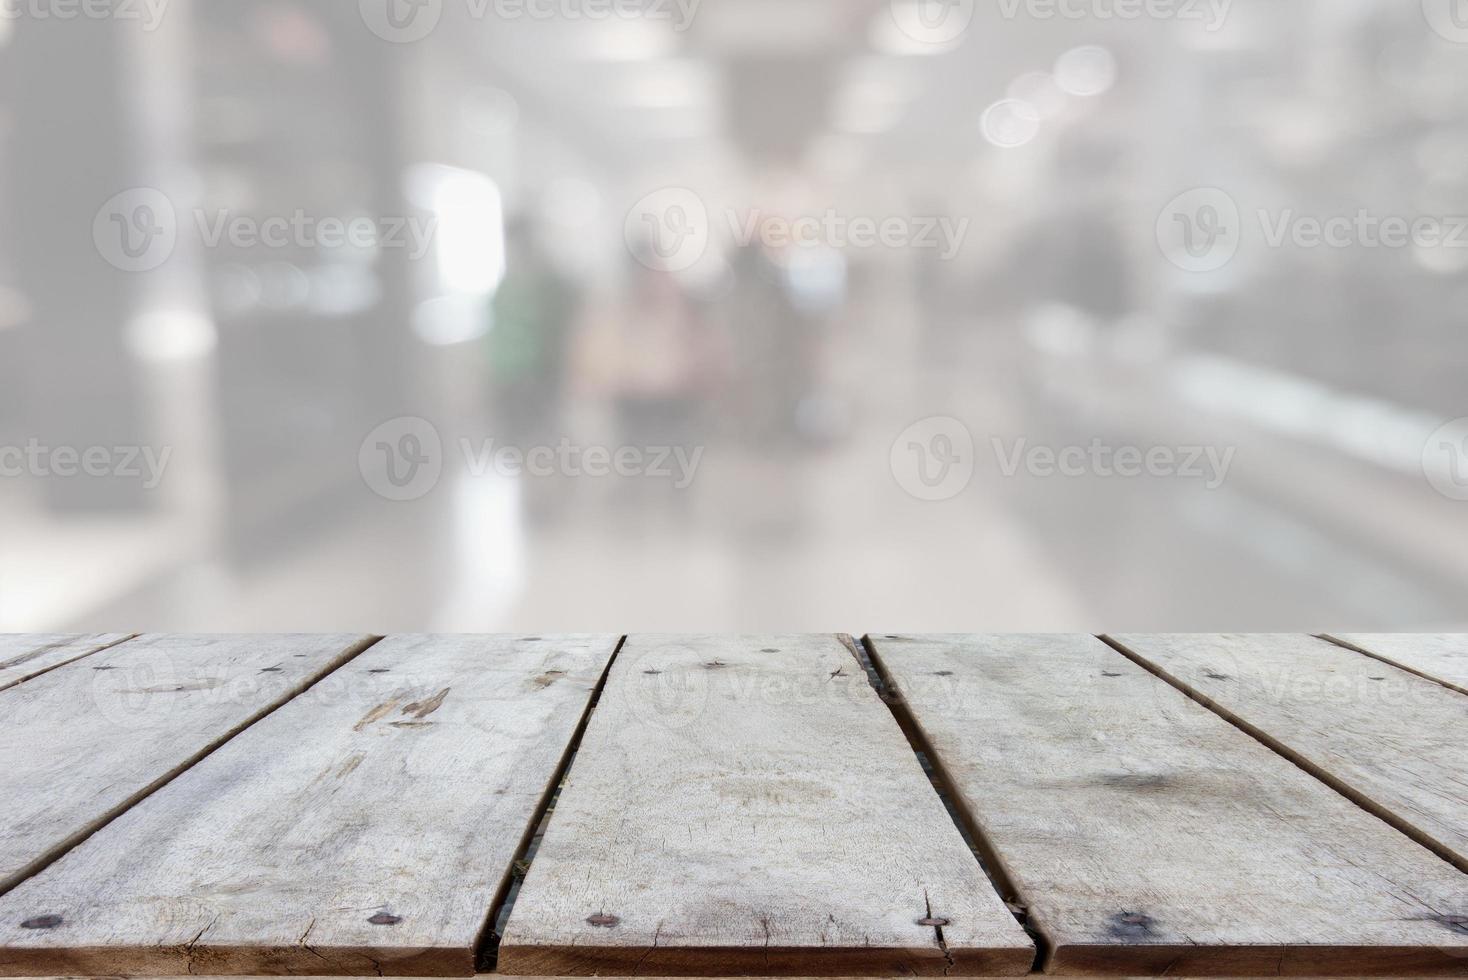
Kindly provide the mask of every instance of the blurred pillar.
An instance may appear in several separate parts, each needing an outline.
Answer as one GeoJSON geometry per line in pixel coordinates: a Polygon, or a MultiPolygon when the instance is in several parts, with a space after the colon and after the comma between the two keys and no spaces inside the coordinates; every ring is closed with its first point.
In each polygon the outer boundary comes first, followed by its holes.
{"type": "MultiPolygon", "coordinates": [[[[368,264],[298,242],[286,248],[231,248],[227,242],[204,250],[203,261],[219,336],[218,379],[227,540],[234,558],[245,560],[278,550],[283,542],[347,517],[353,504],[368,498],[356,465],[358,448],[370,430],[390,418],[414,413],[419,351],[410,327],[415,287],[406,249],[380,248],[368,264]],[[238,284],[243,281],[258,295],[241,300],[238,284]]],[[[405,65],[418,56],[417,45],[391,44],[370,32],[356,3],[275,3],[270,5],[209,3],[197,6],[200,35],[197,84],[201,105],[225,108],[221,121],[201,111],[197,153],[201,167],[204,210],[260,219],[287,217],[297,211],[317,220],[409,216],[401,185],[412,148],[402,125],[405,65]]]]}
{"type": "MultiPolygon", "coordinates": [[[[16,19],[6,55],[12,106],[8,191],[15,279],[33,315],[20,344],[22,362],[30,366],[26,435],[52,447],[152,446],[139,378],[126,345],[126,328],[139,303],[139,277],[110,266],[93,243],[93,224],[99,208],[118,192],[141,183],[142,154],[134,139],[129,102],[135,82],[128,67],[129,33],[137,26],[110,19],[39,20],[16,19]]],[[[136,479],[86,478],[39,481],[48,506],[64,511],[126,511],[144,508],[153,499],[136,479]]]]}

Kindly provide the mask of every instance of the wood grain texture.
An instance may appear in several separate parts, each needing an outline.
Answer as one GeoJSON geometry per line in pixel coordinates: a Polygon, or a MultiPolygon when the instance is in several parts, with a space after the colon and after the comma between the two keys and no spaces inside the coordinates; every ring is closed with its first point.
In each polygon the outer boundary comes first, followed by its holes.
{"type": "Polygon", "coordinates": [[[0,800],[0,890],[7,890],[258,717],[282,703],[353,655],[368,638],[342,635],[306,637],[143,636],[47,672],[0,694],[0,800]]]}
{"type": "Polygon", "coordinates": [[[1191,976],[1262,975],[1463,975],[1468,966],[1468,877],[1096,639],[1088,636],[877,637],[872,648],[930,743],[944,775],[1050,946],[1046,968],[1052,973],[1191,976]]]}
{"type": "Polygon", "coordinates": [[[1463,694],[1468,694],[1468,635],[1458,634],[1331,634],[1326,638],[1447,686],[1463,694]]]}
{"type": "Polygon", "coordinates": [[[616,637],[571,636],[538,638],[393,636],[382,641],[324,682],[254,726],[0,901],[0,971],[28,973],[268,973],[472,975],[476,944],[503,882],[616,645],[616,637]],[[52,930],[23,929],[18,922],[47,914],[62,919],[52,930]]]}
{"type": "Polygon", "coordinates": [[[511,916],[499,952],[500,973],[588,975],[850,975],[1023,974],[1033,963],[1033,945],[1000,900],[931,787],[887,707],[880,702],[853,653],[834,636],[630,637],[613,669],[511,916]]]}
{"type": "Polygon", "coordinates": [[[1312,635],[1126,635],[1113,638],[1131,653],[1280,752],[1468,872],[1468,698],[1438,684],[1312,635]]]}
{"type": "Polygon", "coordinates": [[[70,662],[115,645],[129,638],[133,634],[118,633],[110,634],[0,634],[0,692],[70,662]]]}

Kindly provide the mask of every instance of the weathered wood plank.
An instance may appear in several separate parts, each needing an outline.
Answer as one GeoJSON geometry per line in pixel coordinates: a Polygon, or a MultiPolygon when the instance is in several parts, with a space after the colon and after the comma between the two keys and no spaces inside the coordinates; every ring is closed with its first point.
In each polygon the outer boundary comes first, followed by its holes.
{"type": "Polygon", "coordinates": [[[0,720],[0,854],[0,890],[8,889],[195,761],[200,756],[349,658],[369,640],[353,636],[287,637],[149,636],[138,638],[55,669],[4,692],[0,720]]]}
{"type": "Polygon", "coordinates": [[[186,973],[472,974],[477,938],[616,645],[617,637],[510,638],[393,636],[383,640],[327,679],[243,733],[0,901],[0,972],[182,975],[186,973]],[[45,915],[60,918],[53,929],[24,929],[21,922],[45,915]]]}
{"type": "Polygon", "coordinates": [[[1113,638],[1151,668],[1198,697],[1275,749],[1468,872],[1468,699],[1436,683],[1311,635],[1123,635],[1113,638]]]}
{"type": "Polygon", "coordinates": [[[70,662],[115,645],[129,638],[132,634],[119,633],[115,634],[0,634],[0,692],[70,662]]]}
{"type": "Polygon", "coordinates": [[[1326,638],[1452,688],[1468,695],[1468,634],[1331,634],[1326,638]]]}
{"type": "Polygon", "coordinates": [[[1468,960],[1468,877],[1091,636],[883,637],[872,641],[875,655],[924,733],[950,785],[1049,946],[1046,968],[1052,973],[1147,975],[1462,975],[1468,960]]]}
{"type": "Polygon", "coordinates": [[[851,651],[836,636],[687,637],[630,637],[613,670],[511,915],[499,951],[499,971],[512,974],[657,975],[1022,974],[1033,964],[1033,945],[1000,900],[926,779],[910,747],[851,651]]]}

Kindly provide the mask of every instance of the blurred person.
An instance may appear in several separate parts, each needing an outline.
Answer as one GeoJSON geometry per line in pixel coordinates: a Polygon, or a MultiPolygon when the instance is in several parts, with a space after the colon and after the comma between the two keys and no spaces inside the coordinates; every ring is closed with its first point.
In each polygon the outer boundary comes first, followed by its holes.
{"type": "Polygon", "coordinates": [[[753,242],[740,248],[732,258],[733,284],[729,297],[731,385],[725,404],[731,435],[742,451],[740,459],[748,481],[767,491],[730,501],[734,512],[745,528],[786,538],[803,526],[800,486],[805,472],[800,463],[812,444],[828,444],[841,438],[845,424],[845,406],[825,385],[825,366],[831,356],[825,340],[829,323],[844,301],[847,271],[843,257],[833,250],[807,246],[772,249],[753,242]]]}
{"type": "MultiPolygon", "coordinates": [[[[561,439],[570,334],[582,304],[576,282],[562,274],[544,250],[530,221],[522,217],[506,225],[506,273],[491,301],[491,327],[485,340],[491,390],[492,427],[500,443],[527,452],[538,446],[553,446],[561,439]]],[[[528,518],[536,519],[548,516],[561,496],[550,481],[539,480],[524,498],[528,518]]]]}
{"type": "MultiPolygon", "coordinates": [[[[691,455],[707,429],[707,412],[719,384],[722,359],[716,331],[675,274],[657,269],[654,261],[634,260],[625,299],[589,325],[578,352],[579,377],[609,402],[619,447],[678,450],[691,455]]],[[[686,511],[687,493],[673,493],[676,512],[686,511]]]]}
{"type": "Polygon", "coordinates": [[[1061,305],[1081,315],[1094,330],[1105,332],[1137,309],[1137,277],[1128,253],[1128,245],[1114,210],[1120,182],[1117,165],[1118,149],[1111,141],[1093,133],[1070,138],[1059,150],[1054,167],[1054,183],[1068,189],[1061,210],[1042,215],[1031,228],[1027,261],[1039,277],[1030,281],[1040,294],[1031,298],[1041,308],[1061,305]]]}
{"type": "Polygon", "coordinates": [[[566,381],[567,343],[582,302],[575,282],[561,273],[543,250],[528,219],[513,221],[506,229],[506,274],[491,302],[492,325],[486,339],[495,427],[503,440],[524,450],[553,442],[557,438],[566,381]]]}

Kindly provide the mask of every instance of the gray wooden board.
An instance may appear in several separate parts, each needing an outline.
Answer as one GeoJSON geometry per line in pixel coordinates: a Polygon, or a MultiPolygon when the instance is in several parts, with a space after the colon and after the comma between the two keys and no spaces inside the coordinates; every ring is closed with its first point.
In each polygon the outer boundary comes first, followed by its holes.
{"type": "Polygon", "coordinates": [[[230,742],[0,901],[0,970],[25,973],[92,972],[171,975],[190,973],[473,974],[476,944],[493,904],[616,646],[617,637],[572,636],[536,638],[392,636],[230,742]],[[23,929],[17,923],[46,914],[61,918],[55,929],[23,929]]]}
{"type": "Polygon", "coordinates": [[[126,640],[131,634],[0,634],[0,692],[71,661],[79,659],[126,640]]]}
{"type": "Polygon", "coordinates": [[[1355,634],[1330,634],[1332,639],[1455,689],[1461,693],[1468,694],[1468,634],[1355,634]]]}
{"type": "Polygon", "coordinates": [[[1033,965],[1033,945],[999,898],[938,798],[891,713],[875,693],[852,652],[835,636],[630,637],[614,667],[507,924],[499,952],[499,971],[512,974],[691,975],[1023,974],[1033,965]]]}
{"type": "Polygon", "coordinates": [[[1150,666],[1256,732],[1258,736],[1468,871],[1468,698],[1441,685],[1314,636],[1290,634],[1171,635],[1124,635],[1113,638],[1150,666]]]}
{"type": "Polygon", "coordinates": [[[1468,877],[1092,636],[906,636],[873,639],[875,653],[925,735],[944,774],[1050,946],[1047,968],[1053,973],[1145,975],[1464,975],[1468,968],[1468,877]]]}
{"type": "Polygon", "coordinates": [[[0,823],[0,891],[14,885],[243,727],[343,662],[368,640],[361,636],[242,637],[143,636],[49,671],[0,694],[0,823]]]}

